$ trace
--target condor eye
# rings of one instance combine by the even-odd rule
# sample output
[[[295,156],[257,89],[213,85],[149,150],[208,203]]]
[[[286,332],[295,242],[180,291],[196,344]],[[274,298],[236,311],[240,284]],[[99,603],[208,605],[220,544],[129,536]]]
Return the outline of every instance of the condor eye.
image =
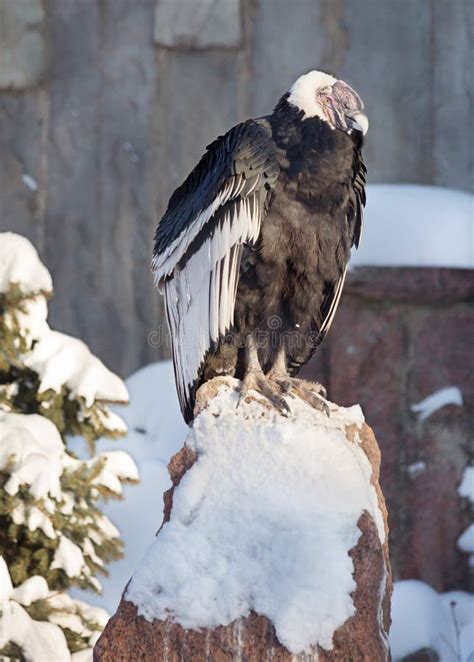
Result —
[[[322,96],[322,101],[325,105],[329,105],[330,101],[329,97],[325,96],[323,98]]]

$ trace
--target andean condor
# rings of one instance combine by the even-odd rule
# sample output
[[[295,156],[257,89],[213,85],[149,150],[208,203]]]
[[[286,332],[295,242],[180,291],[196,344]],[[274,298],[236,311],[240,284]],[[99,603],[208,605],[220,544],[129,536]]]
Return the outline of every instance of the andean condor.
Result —
[[[202,383],[217,375],[231,375],[243,380],[241,397],[254,388],[283,413],[290,411],[284,395],[295,393],[313,406],[327,411],[323,386],[295,378],[300,368],[308,361],[328,331],[340,299],[352,245],[358,246],[361,231],[366,169],[361,156],[362,141],[369,125],[359,95],[346,83],[316,70],[300,77],[278,103],[271,115],[243,122],[215,140],[182,185],[171,196],[168,207],[157,228],[152,266],[160,292],[164,292],[168,324],[172,339],[175,376],[181,408],[186,422],[191,423],[196,390]]]

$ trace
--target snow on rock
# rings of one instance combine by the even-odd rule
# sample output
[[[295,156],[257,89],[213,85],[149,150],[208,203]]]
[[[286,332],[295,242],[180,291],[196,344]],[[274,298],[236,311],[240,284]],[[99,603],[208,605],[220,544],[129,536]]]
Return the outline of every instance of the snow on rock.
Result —
[[[346,426],[360,426],[364,420],[359,406],[346,409],[333,407],[330,418],[293,399],[291,419],[284,418],[254,401],[236,410],[238,396],[230,387],[224,387],[196,419],[186,443],[189,449],[197,453],[197,460],[184,476],[174,492],[170,521],[164,525],[130,582],[126,596],[148,620],[171,618],[186,628],[195,629],[225,625],[254,611],[267,617],[275,626],[278,639],[290,652],[298,653],[316,644],[331,650],[334,634],[355,612],[352,594],[356,587],[353,575],[354,567],[349,552],[357,543],[361,533],[357,524],[363,512],[369,513],[376,524],[381,544],[386,535],[375,489],[371,483],[372,467],[362,448],[346,439]]]
[[[351,266],[392,266],[474,268],[474,198],[472,194],[440,187],[396,184],[398,185],[368,185],[367,190],[367,203],[364,216],[364,229],[360,249],[352,253]]]
[[[452,592],[440,595],[431,587],[417,580],[406,580],[395,583],[392,599],[392,624],[390,632],[390,643],[393,660],[395,662],[426,648],[436,651],[441,662],[451,662],[456,659],[460,662],[467,662],[474,653],[474,639],[472,635],[474,628],[474,596],[460,591]],[[459,629],[459,647],[457,639],[456,628]]]
[[[29,294],[41,292],[48,293],[52,292],[52,280],[48,270],[42,263],[36,250],[29,240],[22,236],[11,232],[0,233],[0,292],[6,292],[12,283],[18,284],[25,294]]]
[[[428,418],[434,413],[446,405],[450,405],[463,406],[463,399],[461,390],[455,386],[450,386],[438,390],[416,404],[411,405],[410,409],[419,415],[419,420],[422,422]]]
[[[8,494],[12,495],[17,493],[20,485],[28,485],[31,493],[35,498],[39,499],[48,495],[59,498],[61,493],[60,482],[64,452],[64,445],[56,427],[51,421],[37,414],[26,415],[4,412],[0,411],[0,468],[4,468],[11,463],[10,477],[4,487]]]
[[[128,402],[128,393],[124,383],[117,375],[112,372],[96,357],[92,354],[86,344],[80,340],[56,331],[50,331],[41,335],[33,349],[24,359],[25,365],[38,373],[40,377],[40,393],[51,389],[58,392],[66,385],[70,390],[72,397],[83,397],[87,406],[92,406],[95,400],[119,402]]]

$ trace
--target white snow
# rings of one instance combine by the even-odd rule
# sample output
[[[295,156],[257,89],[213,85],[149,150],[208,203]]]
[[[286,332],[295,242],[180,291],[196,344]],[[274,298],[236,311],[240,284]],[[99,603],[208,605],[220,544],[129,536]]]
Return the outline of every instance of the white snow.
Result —
[[[32,662],[37,662],[45,660],[57,662],[69,662],[71,658],[64,635],[60,628],[52,623],[33,620],[19,602],[28,605],[34,601],[45,597],[45,580],[41,577],[32,577],[14,590],[5,560],[0,556],[0,648],[10,641],[20,646],[27,661]]]
[[[44,532],[46,536],[52,539],[56,538],[56,534],[51,519],[38,508],[33,505],[29,507],[29,511],[26,517],[24,518],[30,531],[35,531],[36,529],[40,529]],[[17,506],[23,505],[23,502],[19,502]]]
[[[86,344],[80,340],[56,331],[50,331],[40,336],[32,351],[24,359],[25,365],[38,373],[41,380],[39,392],[44,392],[50,389],[59,392],[64,384],[69,388],[73,397],[83,397],[87,406],[92,406],[95,400],[122,402],[128,402],[128,392],[122,380],[108,369],[100,360],[91,353]]]
[[[466,498],[472,503],[474,504],[474,465],[470,465],[465,467],[461,483],[458,489],[458,493],[461,497]]]
[[[470,524],[468,527],[459,538],[457,542],[457,545],[460,550],[464,552],[474,554],[474,524]]]
[[[29,486],[29,491],[37,499],[50,495],[59,498],[61,493],[60,482],[64,452],[64,445],[56,427],[51,421],[37,414],[23,415],[0,411],[0,467],[5,468],[11,462],[10,476],[4,488],[9,495],[16,494],[20,486],[25,484]]]
[[[353,251],[351,266],[387,266],[432,267],[474,268],[474,195],[459,191],[440,187],[413,185],[380,185],[367,186],[367,203],[364,216],[364,227],[360,249]]]
[[[101,471],[93,481],[94,484],[102,485],[117,495],[121,495],[123,490],[121,480],[132,481],[139,481],[138,467],[127,452],[119,450],[114,451],[100,453],[97,457],[102,458],[105,462]],[[96,463],[96,457],[91,461]]]
[[[12,591],[12,598],[22,605],[27,606],[36,601],[47,598],[49,591],[47,583],[44,577],[40,576],[32,576],[27,579],[19,586]]]
[[[357,523],[363,511],[370,513],[376,522],[381,542],[384,538],[383,524],[374,487],[370,484],[371,466],[360,446],[346,439],[345,426],[364,422],[360,408],[333,408],[330,419],[297,400],[292,401],[293,417],[286,420],[255,401],[236,413],[237,394],[230,388],[222,388],[219,394],[195,421],[186,444],[198,452],[198,460],[187,473],[174,493],[171,521],[165,525],[132,578],[126,595],[145,617],[164,619],[170,615],[186,628],[212,627],[227,624],[252,610],[265,615],[274,623],[279,640],[292,652],[301,652],[314,643],[330,650],[334,633],[355,611],[350,593],[354,590],[353,563],[348,553],[356,544],[360,535]]]
[[[130,406],[114,408],[125,421],[129,431],[127,437],[115,440],[101,440],[98,444],[99,450],[126,450],[133,458],[139,470],[140,481],[136,486],[123,485],[123,501],[109,500],[103,507],[103,512],[120,526],[120,534],[125,543],[125,558],[108,565],[109,576],[101,579],[103,595],[93,595],[76,589],[72,594],[82,597],[89,602],[104,607],[112,613],[116,610],[125,586],[153,539],[162,521],[163,501],[163,492],[171,486],[167,465],[172,455],[181,449],[189,429],[182,420],[175,388],[172,363],[168,361],[147,366],[130,377],[126,382],[130,395]],[[83,440],[74,437],[72,448],[83,457],[87,452]],[[104,517],[104,533],[111,537],[117,536],[119,531]]]
[[[16,601],[10,601],[3,609],[2,616],[0,620],[0,648],[10,641],[20,646],[27,661],[32,662],[42,661],[69,662],[71,658],[63,632],[58,626],[48,622],[33,620],[24,609]]]
[[[41,261],[36,250],[29,240],[22,236],[11,232],[0,233],[0,292],[6,292],[12,282],[19,285],[22,291],[26,294],[42,292],[48,293],[52,292],[52,280],[48,271]]]
[[[461,391],[457,386],[451,386],[440,389],[431,394],[421,401],[419,403],[411,405],[410,410],[419,414],[419,420],[422,422],[428,418],[434,413],[446,405],[451,405],[463,406],[463,399]]]
[[[64,473],[77,471],[83,467],[93,468],[96,463],[103,462],[103,467],[95,478],[96,485],[106,487],[117,495],[122,493],[122,480],[135,481],[139,478],[136,464],[123,450],[109,451],[85,461],[76,459],[67,453],[59,432],[52,422],[37,414],[23,415],[0,411],[0,469],[7,468],[9,476],[4,488],[9,495],[16,495],[21,486],[27,486],[35,502],[18,501],[11,512],[14,523],[27,526],[32,531],[40,528],[49,539],[59,539],[51,568],[62,568],[69,577],[87,576],[92,582],[91,572],[83,556],[88,556],[97,564],[102,565],[90,540],[86,537],[80,547],[66,537],[56,528],[50,515],[59,509],[65,515],[73,516],[74,500],[71,494],[61,489],[61,477]],[[118,534],[116,527],[104,516],[95,520],[100,532],[91,528],[87,535],[100,546],[106,537],[116,538]]]
[[[21,647],[27,662],[68,662],[73,661],[92,662],[92,648],[100,633],[92,628],[96,625],[103,629],[109,618],[109,614],[104,610],[73,599],[65,593],[49,591],[46,580],[40,576],[31,576],[17,588],[13,588],[9,572],[4,559],[0,556],[0,648],[10,641]],[[84,637],[90,647],[78,654],[70,655],[62,628],[66,627]],[[47,600],[52,610],[48,617],[48,621],[33,620],[23,608],[38,600]],[[80,615],[87,620],[88,626],[81,620]]]
[[[411,478],[415,478],[426,471],[426,463],[423,461],[419,461],[412,463],[407,466],[407,471],[410,477]]]
[[[89,574],[90,570],[86,564],[84,558],[81,548],[68,539],[66,536],[61,536],[59,544],[55,552],[53,561],[50,567],[53,569],[59,568],[64,570],[68,577],[78,577],[84,574]]]
[[[392,600],[392,624],[390,634],[391,651],[394,662],[403,658],[424,648],[431,648],[437,652],[441,662],[468,662],[469,656],[474,654],[474,639],[472,635],[474,628],[474,596],[460,591],[440,595],[428,585],[416,580],[395,582]],[[458,646],[455,621],[460,631],[460,646]]]
[[[52,281],[49,272],[41,262],[33,245],[26,238],[9,232],[0,234],[0,292],[6,292],[12,283],[17,283],[25,294],[37,294],[30,300],[24,302],[25,312],[18,311],[16,316],[26,338],[37,341],[32,350],[23,357],[23,361],[26,366],[37,372],[40,377],[40,394],[50,389],[59,393],[64,385],[71,391],[71,396],[84,398],[86,407],[91,407],[95,401],[128,403],[128,393],[122,380],[112,372],[96,357],[92,354],[86,344],[78,339],[50,329],[47,323],[47,305],[44,296],[39,296],[41,292],[48,293],[52,292]],[[102,414],[104,426],[119,432],[124,432],[124,425],[117,415]],[[12,313],[7,313],[6,317],[7,323]]]
[[[121,502],[109,501],[104,508],[107,515],[118,524],[125,543],[125,558],[109,565],[110,577],[102,580],[104,591],[102,597],[75,590],[74,594],[83,596],[89,602],[105,606],[112,614],[117,607],[122,591],[156,533],[162,518],[162,493],[171,486],[166,467],[171,455],[180,449],[188,430],[181,418],[174,385],[173,371],[171,361],[146,366],[127,380],[131,403],[129,407],[116,407],[127,423],[129,431],[128,437],[115,441],[105,440],[99,443],[103,449],[127,449],[132,455],[139,468],[141,479],[139,486],[124,486],[125,501]],[[430,620],[426,612],[430,599],[422,601],[426,587],[429,596],[438,595],[420,582],[414,581],[413,593],[417,593],[416,585],[421,585],[422,597],[417,599],[412,609],[410,589],[403,590],[403,583],[395,583],[395,592],[391,641],[396,659],[400,659],[399,651],[413,652],[418,645],[425,646],[427,642],[435,641],[437,646],[445,631],[447,622],[451,623],[451,612],[446,612],[451,594],[438,596],[445,607],[440,616],[436,616],[436,609],[441,610],[440,604],[435,598],[435,616]],[[463,662],[469,658],[470,631],[466,626],[473,611],[471,594],[458,593],[455,610],[457,618],[461,619],[459,607],[463,604],[461,640],[464,653]],[[468,496],[471,491],[474,468],[467,466],[459,490],[460,496]],[[109,530],[112,525],[109,520],[105,520],[106,535],[117,535],[117,529]],[[427,633],[426,637],[417,637],[418,626],[414,627],[420,620],[423,633]],[[450,630],[449,646],[455,646],[454,632]],[[418,612],[416,606],[422,602],[422,616]],[[420,462],[415,462],[416,471],[421,470]],[[453,662],[455,657],[446,657],[445,662]],[[436,625],[441,618],[441,629]]]
[[[49,332],[49,327],[46,320],[48,314],[46,297],[38,295],[22,302],[23,311],[15,310],[17,320],[20,326],[22,335],[31,343],[32,340],[36,339]],[[10,312],[5,315],[7,323],[11,317]]]
[[[36,180],[30,175],[26,173],[22,175],[22,180],[25,185],[28,188],[33,191],[37,191],[38,189],[38,184]]]

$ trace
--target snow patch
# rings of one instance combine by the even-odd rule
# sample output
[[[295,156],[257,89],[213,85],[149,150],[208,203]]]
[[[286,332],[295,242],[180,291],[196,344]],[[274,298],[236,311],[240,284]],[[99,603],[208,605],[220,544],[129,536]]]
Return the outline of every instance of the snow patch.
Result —
[[[474,596],[460,591],[451,592],[441,595],[428,585],[415,579],[395,582],[392,600],[392,624],[390,632],[390,645],[394,662],[425,648],[433,649],[438,655],[441,662],[452,662],[456,659],[460,662],[467,662],[474,653],[474,640],[472,636],[474,629]],[[456,631],[456,626],[459,630],[459,643]]]
[[[474,268],[474,195],[468,193],[440,187],[413,185],[387,185],[368,185],[367,190],[367,204],[365,209],[363,238],[360,249],[353,251],[350,266],[384,266]]]
[[[55,552],[53,561],[51,565],[51,569],[62,569],[66,573],[68,577],[79,577],[84,574],[90,574],[90,570],[85,561],[81,548],[75,544],[63,535]]]
[[[27,294],[43,292],[48,293],[52,292],[52,280],[48,270],[42,263],[36,250],[29,240],[22,236],[11,232],[5,232],[1,234],[0,247],[0,263],[2,267],[0,271],[0,292],[6,292],[12,283],[18,284],[23,292]]]
[[[17,644],[21,649],[26,660],[36,661],[43,660],[50,660],[56,662],[70,662],[71,658],[65,637],[60,628],[52,623],[33,620],[20,603],[28,605],[37,600],[47,597],[44,578],[35,576],[28,579],[16,589],[13,588],[9,572],[3,557],[0,557],[0,650],[9,642]]]
[[[474,524],[470,524],[469,526],[458,539],[457,544],[458,548],[462,551],[468,553],[474,554]]]
[[[409,474],[410,478],[415,478],[426,471],[426,463],[423,461],[419,461],[412,463],[407,466],[407,473]]]
[[[470,465],[465,467],[461,483],[458,489],[458,493],[461,497],[466,498],[474,505],[474,466]]]
[[[214,627],[227,624],[253,610],[266,616],[274,623],[279,640],[292,652],[299,652],[316,643],[330,650],[334,632],[355,612],[351,594],[355,588],[352,559],[347,555],[361,536],[356,523],[364,510],[370,513],[377,524],[380,540],[384,540],[383,522],[374,488],[370,483],[371,466],[360,446],[346,440],[345,426],[364,422],[360,408],[333,408],[330,419],[297,400],[292,401],[293,417],[287,420],[254,401],[236,412],[237,393],[225,387],[195,421],[186,443],[198,453],[198,460],[186,474],[174,494],[171,519],[163,528],[131,580],[126,596],[146,618],[166,619],[170,615],[186,628]],[[327,609],[329,595],[331,602],[330,614]]]
[[[463,406],[463,399],[461,391],[457,386],[449,386],[441,389],[433,393],[418,403],[411,405],[410,410],[419,414],[419,420],[422,422],[428,418],[434,413],[446,405],[451,405]]]
[[[100,453],[98,457],[104,459],[104,466],[98,475],[92,482],[103,486],[118,495],[122,495],[122,485],[121,481],[125,480],[130,481],[139,481],[139,475],[137,467],[129,454],[124,451],[118,450],[108,452]],[[97,460],[94,458],[93,463]]]
[[[22,583],[22,584],[12,591],[12,598],[24,606],[28,606],[37,600],[45,599],[48,595],[49,591],[47,583],[44,577],[40,576],[31,576]]]
[[[70,389],[72,397],[83,397],[87,407],[92,406],[96,400],[103,401],[128,402],[128,392],[122,380],[108,369],[100,360],[92,354],[86,344],[80,340],[56,331],[49,330],[47,334],[41,335],[31,352],[24,358],[25,365],[38,373],[41,380],[39,391],[41,393],[51,389],[59,393],[64,385]]]
[[[26,173],[22,175],[22,180],[25,185],[28,188],[33,191],[37,191],[38,189],[38,184],[36,180],[30,175]]]
[[[59,499],[61,493],[60,482],[64,452],[64,445],[56,427],[51,421],[37,414],[25,415],[0,411],[0,468],[5,468],[11,464],[10,476],[4,488],[8,494],[13,495],[17,493],[21,485],[28,485],[32,495],[37,499],[50,495]]]

